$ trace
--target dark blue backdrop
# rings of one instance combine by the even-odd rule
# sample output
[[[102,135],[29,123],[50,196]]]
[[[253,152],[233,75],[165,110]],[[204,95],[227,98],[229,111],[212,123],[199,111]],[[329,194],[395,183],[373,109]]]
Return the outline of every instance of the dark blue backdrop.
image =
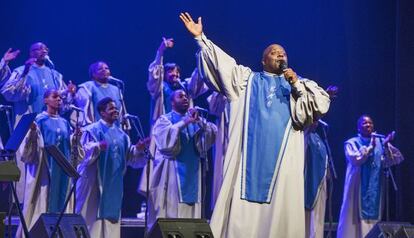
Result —
[[[108,61],[114,76],[126,81],[126,100],[130,113],[137,114],[144,118],[149,118],[149,96],[146,90],[147,69],[163,36],[175,38],[176,46],[166,52],[166,61],[175,61],[181,65],[184,77],[189,75],[195,66],[196,46],[177,17],[181,11],[189,11],[194,17],[202,16],[206,35],[241,63],[259,71],[262,50],[269,44],[276,42],[284,45],[288,53],[290,66],[301,75],[317,81],[324,87],[334,83],[340,87],[339,97],[333,102],[329,113],[325,120],[330,123],[330,139],[339,177],[335,182],[335,190],[333,199],[334,221],[338,219],[342,196],[345,161],[343,153],[343,142],[356,134],[356,118],[363,113],[371,114],[379,131],[384,134],[396,128],[399,138],[396,142],[408,159],[395,171],[401,189],[393,203],[393,219],[414,221],[413,183],[408,178],[414,165],[412,161],[413,149],[410,143],[412,124],[414,117],[411,102],[413,98],[410,91],[413,85],[408,76],[412,76],[413,50],[413,3],[409,0],[391,1],[387,0],[287,1],[272,0],[256,1],[225,0],[221,1],[112,1],[80,0],[64,1],[41,0],[37,1],[2,1],[0,9],[1,23],[0,52],[10,47],[22,49],[20,57],[10,64],[12,68],[19,66],[28,58],[28,46],[35,41],[44,41],[51,50],[50,55],[59,71],[63,73],[65,79],[78,84],[88,80],[87,71],[89,64],[97,60]],[[130,169],[126,175],[124,216],[134,216],[139,208],[141,197],[135,193],[139,172]],[[148,129],[148,119],[143,124]],[[0,124],[4,132],[4,123]]]

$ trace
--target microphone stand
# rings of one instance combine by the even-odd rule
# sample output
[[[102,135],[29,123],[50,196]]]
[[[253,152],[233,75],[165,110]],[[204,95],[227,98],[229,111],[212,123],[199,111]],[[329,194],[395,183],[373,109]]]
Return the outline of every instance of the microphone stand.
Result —
[[[399,191],[396,183],[390,166],[386,168],[384,165],[385,183],[385,188],[386,204],[385,202],[386,210],[386,221],[390,221],[390,216],[389,195],[389,186],[390,178],[395,192]],[[386,148],[388,151],[388,146],[385,146],[383,143],[383,138],[379,138],[382,148],[383,152],[383,156],[386,157]]]
[[[147,159],[146,163],[146,197],[147,209],[145,210],[144,233],[144,237],[147,237],[148,233],[148,214],[149,208],[148,210],[149,202],[149,194],[150,176],[150,172],[151,160],[153,160],[154,159],[151,154],[149,150],[147,145],[145,145],[145,149],[144,151],[146,159]],[[130,121],[132,125],[136,132],[139,139],[143,140],[145,139],[145,135],[142,126],[141,122],[138,116],[133,118]]]
[[[74,143],[72,146],[72,159],[71,163],[74,168],[77,169],[78,161],[78,153],[79,149],[78,148],[78,144],[80,139],[78,133],[80,129],[79,122],[79,111],[75,110],[76,111],[75,116],[76,114],[76,119],[74,133]],[[76,214],[76,202],[77,204],[76,193],[77,193],[76,188],[78,178],[77,177],[73,177],[73,195],[74,193],[73,202],[73,209],[72,213],[75,214]]]
[[[205,211],[205,206],[206,188],[206,184],[207,178],[206,180],[208,168],[208,159],[206,143],[206,127],[205,129],[206,123],[202,120],[208,117],[208,112],[201,112],[202,116],[200,120],[201,120],[201,131],[201,140],[202,150],[200,156],[202,158],[201,163],[201,174],[202,172],[201,179],[201,218],[206,218]]]
[[[327,150],[329,167],[328,174],[329,185],[328,208],[329,230],[327,236],[328,238],[331,237],[333,221],[332,208],[332,196],[334,188],[334,182],[333,184],[334,179],[337,179],[337,175],[332,155],[328,139],[327,127],[326,126],[322,126],[321,125],[324,136],[324,143]]]

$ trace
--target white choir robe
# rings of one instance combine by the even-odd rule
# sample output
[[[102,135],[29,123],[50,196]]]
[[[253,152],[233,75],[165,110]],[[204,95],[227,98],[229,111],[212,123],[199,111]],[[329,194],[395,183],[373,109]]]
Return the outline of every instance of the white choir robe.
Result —
[[[46,143],[38,126],[36,131],[29,130],[20,147],[21,153],[22,154],[21,158],[25,165],[27,172],[24,180],[25,190],[23,204],[23,214],[28,230],[30,230],[38,219],[42,213],[46,213],[48,208],[48,204],[50,177],[49,169],[47,159],[48,154],[44,148]],[[72,195],[65,212],[69,213],[73,213],[73,201],[74,195]],[[16,238],[25,236],[21,225],[20,223],[16,234]],[[83,152],[80,145],[78,145],[78,158],[83,157]],[[75,142],[75,138],[71,135],[71,146]],[[44,111],[41,115],[40,113],[37,118],[47,115]],[[70,187],[73,185],[71,179],[68,188],[68,194]],[[59,120],[67,121],[60,117]]]
[[[201,218],[201,206],[200,202],[201,196],[201,162],[199,157],[195,157],[194,160],[199,160],[198,179],[198,201],[193,204],[188,204],[180,201],[180,188],[178,174],[178,168],[176,160],[176,156],[180,153],[181,149],[180,137],[181,131],[187,128],[182,120],[174,124],[164,115],[159,118],[154,125],[153,132],[157,147],[156,156],[157,164],[154,168],[150,183],[150,192],[149,217],[148,227],[151,228],[157,218]],[[214,124],[207,122],[205,125],[205,146],[207,150],[214,144],[217,129]],[[201,130],[194,135],[194,142],[197,150],[200,155],[203,150],[201,142]]]
[[[40,66],[33,64],[30,69],[27,75],[23,75],[25,65],[15,68],[8,79],[6,77],[3,85],[0,90],[6,100],[14,103],[15,123],[14,127],[17,125],[22,116],[22,115],[30,113],[42,113],[44,105],[43,100],[43,95],[46,90],[53,88],[59,90],[63,99],[64,107],[72,102],[73,99],[70,93],[68,93],[66,84],[63,80],[63,76],[59,72],[44,65]],[[25,186],[24,182],[25,172],[25,166],[21,159],[21,149],[16,152],[17,165],[21,172],[21,176],[19,182],[16,183],[16,190],[19,200],[22,201],[25,192],[24,190]]]
[[[164,79],[164,57],[157,52],[156,57],[153,62],[149,65],[148,74],[147,89],[151,97],[150,122],[151,124],[150,135],[152,135],[152,128],[158,118],[171,110],[170,99],[170,95],[173,89],[171,89]],[[191,108],[193,105],[193,99],[195,99],[206,92],[208,88],[200,77],[197,69],[195,69],[189,78],[184,79],[183,84],[188,95]],[[138,192],[145,196],[146,196],[147,177],[147,169],[145,165],[139,183]],[[154,139],[152,136],[149,148],[152,156],[156,157],[156,144]],[[154,166],[156,165],[157,161],[153,162],[151,159],[149,173],[151,174]]]
[[[230,104],[225,96],[214,91],[208,98],[209,108],[209,112],[217,117],[216,123],[217,129],[217,134],[214,146],[213,169],[213,180],[211,196],[211,209],[213,209],[223,182],[223,170],[225,154],[227,149],[228,141],[228,132],[229,120]]]
[[[342,204],[340,214],[337,231],[337,238],[364,238],[379,220],[369,220],[361,219],[361,203],[360,198],[361,176],[361,166],[367,159],[370,153],[369,152],[369,147],[361,145],[358,149],[354,143],[348,143],[350,140],[345,143],[345,154],[347,161],[347,166]],[[389,150],[386,154],[389,156],[384,156],[380,159],[387,167],[401,163],[404,159],[404,158],[400,151],[389,143]],[[382,199],[380,205],[380,218],[382,211]],[[381,144],[377,138],[377,145]],[[379,185],[383,188],[383,184]]]
[[[98,170],[98,161],[101,152],[102,152],[99,146],[99,138],[97,138],[95,134],[90,132],[89,129],[94,127],[101,123],[107,127],[109,125],[101,119],[85,128],[85,131],[82,136],[81,141],[85,155],[78,167],[78,171],[81,176],[78,180],[76,194],[76,212],[81,214],[84,218],[88,227],[91,237],[102,238],[120,238],[120,216],[115,222],[107,219],[99,219],[97,218],[99,210],[100,197],[104,189],[99,178],[98,179],[99,173],[106,173]],[[127,145],[124,146],[129,149],[125,150],[126,159],[126,164],[131,166],[134,168],[142,168],[146,162],[145,157],[142,151],[138,151],[134,145],[131,145],[129,137],[118,127],[119,138],[125,135]],[[116,127],[115,123],[109,128]],[[99,133],[105,134],[103,131]]]
[[[244,132],[245,108],[249,103],[246,99],[246,89],[253,74],[251,69],[237,64],[236,61],[209,40],[203,35],[196,38],[200,50],[198,57],[199,71],[214,89],[225,95],[230,102],[229,142],[225,158],[224,173],[224,180],[213,213],[210,224],[215,237],[229,238],[238,237],[305,237],[304,186],[304,139],[303,130],[297,130],[292,127],[288,128],[284,138],[286,145],[275,184],[270,203],[256,203],[241,199],[242,144]],[[315,83],[309,80],[301,80],[292,85],[292,90],[295,94],[295,98],[291,95],[290,100],[291,119],[289,125],[293,123],[302,128],[310,124],[315,120],[314,115],[320,116],[327,112],[330,102],[328,94]]]

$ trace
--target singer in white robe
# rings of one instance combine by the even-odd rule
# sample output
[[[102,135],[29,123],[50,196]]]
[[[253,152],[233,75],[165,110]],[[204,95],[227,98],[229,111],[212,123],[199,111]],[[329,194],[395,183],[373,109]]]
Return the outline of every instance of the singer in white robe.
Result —
[[[201,17],[196,24],[188,13],[179,15],[189,32],[193,34],[199,47],[198,60],[199,70],[210,86],[227,97],[230,103],[229,143],[225,159],[224,180],[210,223],[214,236],[223,238],[248,237],[305,237],[304,192],[304,140],[303,129],[328,111],[330,102],[329,95],[313,81],[298,78],[295,72],[290,68],[281,67],[287,62],[286,51],[279,45],[270,45],[263,53],[263,72],[253,72],[250,68],[240,65],[212,42],[202,33]]]
[[[102,119],[86,127],[81,139],[85,155],[78,167],[78,171],[81,176],[78,180],[76,194],[76,212],[80,213],[85,218],[91,237],[110,238],[120,238],[120,227],[121,211],[123,195],[123,176],[126,171],[126,166],[129,165],[135,168],[141,168],[145,162],[143,150],[144,146],[139,142],[135,145],[131,145],[129,136],[115,123],[119,116],[119,112],[114,101],[107,97],[98,102],[98,109]]]
[[[193,99],[195,99],[206,92],[208,88],[199,76],[197,69],[192,72],[191,76],[182,80],[181,78],[181,70],[178,64],[174,63],[164,63],[164,53],[168,48],[172,48],[174,44],[173,40],[164,38],[157,50],[155,60],[148,66],[148,75],[147,88],[151,97],[150,116],[150,123],[151,125],[150,134],[152,134],[152,127],[160,116],[165,114],[171,111],[170,97],[173,91],[179,89],[185,90],[189,97],[190,102],[190,106],[193,106]],[[138,192],[145,196],[146,192],[147,177],[146,173],[147,169],[145,165],[140,181]],[[156,144],[154,139],[151,138],[149,149],[153,157],[157,158]],[[153,164],[151,160],[150,173],[152,172]]]
[[[30,57],[25,64],[13,70],[9,78],[5,81],[3,86],[0,91],[6,100],[13,103],[13,108],[15,115],[15,124],[16,126],[22,116],[22,115],[30,113],[40,113],[44,110],[43,95],[49,89],[58,89],[62,98],[64,103],[63,108],[70,104],[73,98],[72,96],[75,91],[75,86],[71,83],[67,85],[63,80],[63,76],[48,63],[48,55],[49,49],[44,43],[38,42],[31,45],[30,50]],[[25,176],[25,169],[24,165],[21,161],[21,150],[16,151],[17,164],[21,172],[21,179],[16,185],[16,191],[20,201],[23,199],[24,191],[24,184],[23,179]]]
[[[337,234],[337,238],[364,238],[375,225],[382,217],[384,200],[384,170],[391,166],[396,165],[402,162],[404,158],[400,151],[389,143],[394,138],[394,133],[390,133],[386,138],[372,136],[374,129],[374,123],[370,116],[366,115],[362,115],[358,121],[358,136],[351,138],[345,142],[344,148],[347,164],[343,198],[338,225]]]
[[[120,112],[121,116],[127,114],[126,107],[123,94],[121,88],[122,84],[116,86],[110,83],[111,73],[108,64],[102,61],[98,61],[90,65],[89,70],[89,75],[92,80],[79,85],[78,90],[76,94],[75,101],[76,106],[82,109],[83,111],[79,113],[78,122],[82,125],[87,125],[97,121],[101,118],[97,109],[96,106],[99,101],[105,97],[111,97],[115,102]],[[123,124],[123,129],[130,130],[130,125],[127,119],[121,121],[125,124]],[[76,119],[76,114],[73,113],[71,119],[73,123]]]
[[[150,189],[149,219],[148,226],[151,228],[157,218],[200,218],[202,206],[201,201],[201,179],[202,173],[201,168],[203,149],[206,154],[208,150],[214,143],[217,129],[213,123],[207,122],[203,119],[195,119],[192,109],[188,109],[189,105],[189,101],[184,90],[178,90],[173,92],[175,96],[172,100],[173,111],[160,117],[156,122],[153,129],[154,136],[157,146],[157,163],[151,178]],[[180,105],[184,105],[184,109],[180,110]]]

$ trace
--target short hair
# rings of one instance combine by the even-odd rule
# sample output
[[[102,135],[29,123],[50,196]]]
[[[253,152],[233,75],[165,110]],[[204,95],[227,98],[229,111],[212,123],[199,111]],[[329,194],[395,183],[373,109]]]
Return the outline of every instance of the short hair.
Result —
[[[168,72],[169,71],[174,69],[175,67],[181,74],[181,70],[179,66],[177,65],[179,64],[173,63],[166,63],[164,66],[164,73]]]
[[[175,90],[171,93],[169,97],[170,97],[170,101],[172,102],[173,101],[175,96],[178,92],[178,91],[182,91],[188,96],[185,90],[181,89],[176,89],[178,90]]]
[[[100,115],[103,110],[104,112],[106,108],[109,103],[114,102],[114,100],[113,99],[109,97],[106,97],[102,99],[97,103],[97,108]]]
[[[93,75],[96,69],[100,63],[102,63],[108,65],[106,62],[102,61],[98,61],[93,63],[89,66],[89,71],[88,71],[90,79],[93,79]]]
[[[363,119],[363,118],[367,117],[371,119],[372,121],[372,117],[368,114],[363,114],[358,118],[357,122],[357,126],[359,126]]]
[[[47,89],[44,94],[43,96],[43,100],[44,99],[48,98],[51,94],[55,92],[60,92],[56,89],[52,89],[54,88],[50,89]]]

